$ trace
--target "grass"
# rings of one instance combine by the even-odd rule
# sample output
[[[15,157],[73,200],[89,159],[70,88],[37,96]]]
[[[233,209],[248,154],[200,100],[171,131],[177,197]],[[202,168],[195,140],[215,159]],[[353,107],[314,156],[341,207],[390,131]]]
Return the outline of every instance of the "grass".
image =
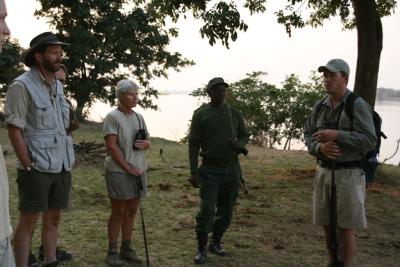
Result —
[[[250,194],[245,196],[241,193],[236,206],[232,223],[223,240],[224,245],[230,253],[229,257],[221,258],[213,255],[209,256],[206,266],[324,266],[327,262],[322,229],[311,224],[311,201],[315,160],[305,152],[297,151],[282,151],[250,146],[249,156],[241,159]],[[187,146],[157,138],[152,138],[152,147],[146,154],[150,169],[148,176],[149,183],[148,187],[149,196],[142,202],[147,230],[150,258],[152,266],[193,266],[193,258],[196,248],[194,229],[199,200],[197,190],[190,187],[186,180],[189,175],[187,153]],[[104,179],[103,162],[91,163],[85,162],[77,165],[73,171],[73,210],[64,212],[60,229],[59,245],[73,253],[73,260],[60,266],[105,266],[104,259],[107,249],[107,221],[110,211]],[[358,233],[358,249],[353,266],[400,266],[400,260],[400,167],[384,165],[380,169],[375,182],[368,190],[366,202],[367,210],[368,230]],[[6,129],[1,128],[0,133],[0,140],[5,151],[10,184],[10,204],[12,221],[14,228],[18,218],[17,203],[16,172],[14,166],[15,155],[7,139]],[[74,135],[76,142],[84,141],[93,141],[102,142],[101,127],[94,125],[83,125]],[[139,214],[135,223],[133,244],[141,257],[145,258]],[[37,251],[39,244],[39,224],[33,238],[33,251]],[[163,162],[158,154],[161,148],[167,163]]]

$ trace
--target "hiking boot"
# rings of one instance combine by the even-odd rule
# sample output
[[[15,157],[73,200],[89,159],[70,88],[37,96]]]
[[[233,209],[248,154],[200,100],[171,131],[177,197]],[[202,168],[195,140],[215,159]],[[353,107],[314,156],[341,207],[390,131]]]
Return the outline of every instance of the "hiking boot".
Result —
[[[207,249],[208,233],[202,233],[198,232],[197,234],[198,248],[197,252],[194,258],[194,263],[197,264],[203,264],[206,262],[207,256]]]
[[[30,251],[30,254],[28,260],[28,267],[38,267],[38,261],[36,257],[32,254],[32,251]]]
[[[122,267],[123,265],[123,263],[117,253],[118,252],[108,252],[107,256],[106,257],[105,262],[111,267]]]
[[[72,260],[72,254],[66,251],[61,249],[58,247],[56,247],[56,258],[58,262],[68,261]],[[43,261],[44,259],[44,250],[42,244],[39,249],[38,255],[40,260]]]
[[[121,248],[120,253],[119,255],[121,259],[125,260],[129,263],[141,263],[142,261],[138,256],[136,252],[131,248]]]
[[[198,249],[194,259],[194,263],[197,264],[204,264],[206,262],[207,256],[207,252],[206,247],[203,247]]]
[[[325,267],[343,267],[343,263],[339,260],[337,263],[331,262]]]
[[[58,263],[58,261],[53,261],[55,262],[44,264],[42,264],[42,267],[57,267]]]
[[[214,232],[212,236],[212,240],[210,243],[209,247],[209,251],[214,254],[221,256],[225,256],[227,255],[227,251],[221,246],[221,241],[223,234],[221,233],[216,233]]]
[[[212,242],[211,242],[209,246],[209,250],[210,252],[219,256],[226,256],[228,254],[226,250],[222,247],[220,243]]]

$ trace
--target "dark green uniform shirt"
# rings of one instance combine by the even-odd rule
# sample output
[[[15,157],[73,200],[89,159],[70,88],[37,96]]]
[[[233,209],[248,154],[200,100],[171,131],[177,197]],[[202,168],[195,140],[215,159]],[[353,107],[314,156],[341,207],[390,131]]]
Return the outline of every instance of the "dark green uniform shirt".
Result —
[[[200,154],[205,162],[214,166],[221,166],[221,167],[236,163],[238,160],[238,152],[233,150],[230,141],[233,138],[237,138],[239,142],[240,147],[244,147],[250,138],[246,130],[242,116],[239,111],[226,105],[221,109],[215,108],[209,103],[195,110],[192,119],[189,136],[189,157],[191,173],[193,174],[197,172],[199,151],[201,150]],[[229,110],[231,111],[231,117],[230,119]]]

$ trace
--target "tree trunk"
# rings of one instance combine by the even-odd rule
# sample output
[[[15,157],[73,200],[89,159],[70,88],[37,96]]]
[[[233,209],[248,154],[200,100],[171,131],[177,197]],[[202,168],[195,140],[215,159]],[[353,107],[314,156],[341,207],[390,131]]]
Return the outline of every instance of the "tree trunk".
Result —
[[[84,106],[77,106],[76,111],[75,109],[75,114],[78,121],[80,122],[84,122],[86,119],[86,117],[83,111]]]
[[[383,37],[381,20],[377,11],[375,0],[352,0],[355,14],[358,37],[358,54],[354,88],[354,92],[360,96],[374,108],[376,93],[379,67],[381,50],[382,50],[382,41]]]

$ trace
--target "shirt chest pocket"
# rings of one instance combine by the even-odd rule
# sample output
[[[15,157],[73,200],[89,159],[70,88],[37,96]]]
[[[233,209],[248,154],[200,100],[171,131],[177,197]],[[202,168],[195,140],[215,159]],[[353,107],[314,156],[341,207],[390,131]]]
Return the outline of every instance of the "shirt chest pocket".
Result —
[[[38,129],[52,129],[56,128],[56,124],[54,114],[54,110],[51,106],[51,104],[43,102],[44,101],[37,101],[33,100],[33,106],[34,110],[32,115],[35,122],[35,127]]]

